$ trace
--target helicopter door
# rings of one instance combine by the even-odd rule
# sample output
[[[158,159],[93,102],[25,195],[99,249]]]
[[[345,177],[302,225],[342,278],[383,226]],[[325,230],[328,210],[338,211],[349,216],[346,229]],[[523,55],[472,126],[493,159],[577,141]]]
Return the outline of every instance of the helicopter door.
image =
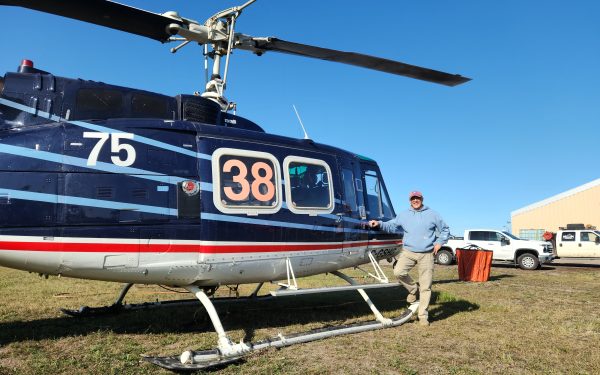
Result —
[[[363,196],[365,200],[366,212],[366,216],[367,220],[376,220],[387,221],[391,219],[395,216],[389,197],[379,170],[376,165],[369,163],[361,163],[362,175],[364,186]],[[377,244],[385,239],[398,238],[398,235],[390,234],[380,231],[373,231],[369,230],[368,239],[369,237],[368,251],[372,250],[381,246]]]
[[[340,160],[343,194],[341,202],[342,210],[338,214],[343,221],[344,231],[343,251],[344,255],[350,255],[358,253],[361,247],[367,246],[368,238],[367,232],[363,230],[364,224],[363,220],[366,218],[364,203],[362,182],[360,168],[352,162],[348,160]]]

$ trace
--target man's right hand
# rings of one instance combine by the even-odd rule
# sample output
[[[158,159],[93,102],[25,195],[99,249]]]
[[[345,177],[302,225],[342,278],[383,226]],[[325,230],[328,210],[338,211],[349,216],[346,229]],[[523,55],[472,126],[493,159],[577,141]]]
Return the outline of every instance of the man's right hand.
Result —
[[[368,224],[370,228],[375,229],[379,227],[379,222],[376,220],[370,220]]]

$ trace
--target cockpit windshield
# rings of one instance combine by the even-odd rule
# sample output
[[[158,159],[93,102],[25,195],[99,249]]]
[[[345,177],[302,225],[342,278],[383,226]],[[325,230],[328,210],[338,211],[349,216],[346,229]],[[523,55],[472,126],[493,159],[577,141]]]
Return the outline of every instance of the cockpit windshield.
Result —
[[[382,178],[378,169],[369,165],[362,165],[364,182],[365,182],[366,203],[367,209],[367,214],[368,218],[384,220],[391,220],[395,215]]]

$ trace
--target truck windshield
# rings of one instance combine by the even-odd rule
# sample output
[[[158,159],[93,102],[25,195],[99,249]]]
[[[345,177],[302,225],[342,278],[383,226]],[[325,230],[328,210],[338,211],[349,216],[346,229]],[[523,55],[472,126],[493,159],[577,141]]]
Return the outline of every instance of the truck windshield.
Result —
[[[504,231],[502,233],[507,236],[511,238],[516,240],[520,240],[521,239],[508,232]]]

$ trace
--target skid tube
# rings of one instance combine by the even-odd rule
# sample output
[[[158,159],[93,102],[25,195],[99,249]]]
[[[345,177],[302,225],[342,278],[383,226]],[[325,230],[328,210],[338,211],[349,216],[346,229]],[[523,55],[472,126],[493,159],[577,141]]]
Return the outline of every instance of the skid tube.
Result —
[[[285,336],[281,335],[254,343],[248,344],[249,350],[243,354],[238,355],[230,358],[225,358],[220,355],[219,349],[200,351],[192,351],[184,352],[181,356],[159,357],[143,356],[143,360],[172,371],[191,371],[206,370],[224,366],[242,360],[244,356],[252,352],[272,347],[279,348],[343,335],[363,332],[386,328],[399,326],[409,321],[418,309],[418,303],[414,303],[400,316],[391,320],[391,325],[385,325],[377,321],[373,321],[320,329]],[[182,359],[187,360],[186,363],[182,363]]]
[[[194,286],[185,287],[197,297],[204,306],[218,335],[218,348],[210,350],[198,351],[187,351],[178,356],[161,357],[143,356],[143,360],[172,371],[176,372],[207,370],[225,366],[241,360],[250,353],[271,347],[278,348],[344,335],[358,333],[380,329],[399,326],[411,320],[418,308],[418,301],[410,305],[402,315],[393,319],[383,317],[367,295],[362,289],[357,289],[376,317],[376,320],[372,321],[319,329],[285,336],[281,333],[275,337],[253,343],[233,343],[229,338],[224,330],[217,313],[210,300],[202,290]],[[357,285],[355,281],[339,271],[331,272],[353,285]]]

